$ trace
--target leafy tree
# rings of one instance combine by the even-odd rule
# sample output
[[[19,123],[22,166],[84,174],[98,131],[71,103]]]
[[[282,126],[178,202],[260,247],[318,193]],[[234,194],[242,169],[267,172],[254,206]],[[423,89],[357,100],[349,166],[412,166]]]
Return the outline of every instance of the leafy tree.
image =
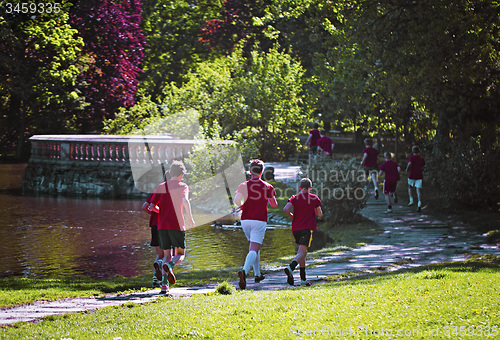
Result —
[[[81,105],[81,99],[74,90],[77,75],[80,71],[77,62],[77,55],[83,44],[82,39],[76,36],[77,31],[70,26],[68,11],[71,4],[63,0],[57,11],[30,12],[29,7],[27,13],[13,10],[7,13],[7,8],[3,6],[0,15],[0,104],[4,109],[5,114],[0,117],[1,124],[0,133],[1,155],[10,154],[17,143],[16,158],[22,157],[25,137],[37,132],[52,133],[66,128],[73,112]]]
[[[71,23],[79,32],[85,43],[81,57],[86,63],[85,68],[79,76],[79,89],[89,104],[85,110],[85,115],[76,118],[76,125],[83,130],[89,130],[98,129],[103,119],[113,117],[120,107],[132,107],[135,103],[135,96],[138,84],[138,77],[141,72],[140,67],[144,57],[144,48],[145,38],[140,27],[141,19],[141,8],[139,0],[116,1],[106,0],[78,0],[71,12]]]
[[[220,5],[219,0],[199,0],[191,1],[177,0],[173,1],[159,0],[142,0],[143,16],[142,29],[147,38],[145,47],[144,72],[140,77],[141,83],[140,87],[149,95],[155,98],[161,96],[162,90],[168,83],[173,82],[180,86],[187,79],[186,74],[197,64],[208,58],[210,51],[207,45],[199,41],[199,33],[205,21],[217,15]]]
[[[358,60],[357,67],[363,65],[370,80],[364,87],[389,99],[388,103],[404,109],[412,101],[426,108],[428,113],[436,115],[438,122],[436,140],[436,149],[442,150],[448,144],[451,131],[456,137],[460,135],[461,126],[468,121],[480,119],[486,123],[496,121],[498,125],[498,116],[494,113],[498,107],[498,64],[499,3],[480,0],[468,1],[453,1],[449,0],[431,1],[423,1],[414,2],[370,1],[343,2],[342,12],[346,20],[340,36],[343,42],[347,42],[344,49],[353,51]]]
[[[304,114],[302,88],[304,72],[300,64],[292,60],[288,55],[273,50],[268,53],[252,52],[250,63],[239,56],[237,52],[227,57],[221,57],[200,64],[196,72],[189,74],[189,80],[181,87],[171,84],[165,88],[165,96],[161,105],[157,106],[146,99],[142,110],[122,110],[114,122],[108,121],[106,125],[107,131],[132,131],[152,124],[152,121],[173,114],[193,110],[200,115],[200,126],[205,126],[209,137],[212,131],[224,138],[231,138],[244,144],[251,143],[257,147],[262,158],[269,159],[285,159],[296,150],[298,142],[297,135],[305,130],[306,114]],[[143,118],[151,114],[149,119]]]

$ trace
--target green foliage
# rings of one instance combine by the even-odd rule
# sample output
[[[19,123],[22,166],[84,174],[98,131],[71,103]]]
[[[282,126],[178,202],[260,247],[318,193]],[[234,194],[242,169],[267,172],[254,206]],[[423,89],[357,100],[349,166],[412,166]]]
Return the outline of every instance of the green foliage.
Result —
[[[426,156],[426,169],[424,180],[439,188],[440,196],[443,202],[453,203],[454,201],[469,206],[496,206],[500,200],[500,181],[496,169],[500,169],[500,147],[487,147],[481,144],[478,139],[471,139],[464,141],[453,141],[448,152],[443,155],[437,156],[433,154]]]
[[[224,281],[217,286],[216,291],[218,294],[223,295],[230,295],[236,292],[236,290],[232,284],[226,281]]]
[[[354,159],[347,161],[335,161],[325,157],[321,157],[311,162],[310,166],[303,169],[305,176],[311,179],[313,183],[313,188],[310,193],[318,195],[323,204],[322,208],[327,221],[327,225],[333,227],[338,224],[343,223],[349,223],[357,220],[357,213],[366,205],[367,195],[365,190],[366,180],[365,172],[359,168],[359,162]]]
[[[138,107],[126,110],[122,108],[115,121],[106,121],[105,131],[124,133],[136,132],[147,126],[153,126],[160,123],[154,122],[184,112],[192,112],[200,115],[199,124],[204,127],[205,137],[231,139],[235,140],[244,146],[245,158],[255,155],[254,148],[259,149],[259,156],[267,160],[276,160],[285,159],[296,150],[298,143],[297,135],[305,129],[306,116],[302,106],[303,100],[302,90],[303,78],[303,70],[299,63],[292,60],[290,56],[273,50],[267,54],[254,52],[248,63],[235,53],[230,56],[217,58],[200,64],[195,72],[188,75],[188,81],[182,86],[171,84],[165,87],[161,105],[154,104],[149,97],[143,97]],[[184,130],[179,127],[178,132]]]

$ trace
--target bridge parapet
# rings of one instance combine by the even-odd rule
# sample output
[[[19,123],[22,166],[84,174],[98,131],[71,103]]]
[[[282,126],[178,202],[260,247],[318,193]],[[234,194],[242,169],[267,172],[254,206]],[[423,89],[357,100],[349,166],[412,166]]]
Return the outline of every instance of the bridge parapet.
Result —
[[[32,145],[32,152],[23,182],[23,192],[28,193],[41,193],[45,194],[86,197],[117,197],[124,198],[145,196],[143,184],[133,176],[132,169],[142,168],[140,172],[144,174],[144,181],[154,173],[158,174],[158,165],[169,165],[173,160],[186,158],[194,145],[200,141],[177,139],[169,135],[160,136],[140,135],[36,135],[30,138]],[[162,178],[161,174],[153,176],[158,183]]]
[[[184,159],[197,141],[176,139],[171,136],[102,135],[36,135],[30,138],[32,145],[32,150],[30,162],[56,161],[83,162],[94,162],[114,164],[119,163],[136,163],[153,164],[168,163],[175,159]]]

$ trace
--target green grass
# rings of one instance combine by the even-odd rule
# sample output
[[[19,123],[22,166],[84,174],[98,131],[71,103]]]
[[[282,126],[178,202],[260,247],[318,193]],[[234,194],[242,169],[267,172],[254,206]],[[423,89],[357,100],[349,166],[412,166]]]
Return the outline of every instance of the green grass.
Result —
[[[4,278],[0,279],[0,308],[10,307],[18,305],[31,303],[36,300],[47,301],[51,301],[77,297],[103,296],[107,294],[112,294],[135,291],[142,291],[151,289],[151,275],[127,278],[119,276],[108,279],[93,279],[85,277],[43,278],[34,278],[14,277]],[[220,270],[198,271],[179,274],[176,286],[192,286],[210,283],[219,283],[226,280],[235,279],[236,268],[227,268]]]
[[[139,306],[129,304],[125,306],[101,309],[97,311],[49,318],[36,324],[19,324],[1,330],[0,337],[7,339],[62,339],[166,339],[183,338],[228,339],[242,338],[255,339],[337,338],[429,338],[485,338],[487,334],[499,336],[500,310],[499,265],[495,263],[470,261],[466,262],[429,266],[416,270],[358,277],[306,288],[289,289],[262,292],[240,291],[230,295],[217,295],[197,296],[187,299],[162,298],[157,302]],[[399,329],[402,333],[396,336]]]

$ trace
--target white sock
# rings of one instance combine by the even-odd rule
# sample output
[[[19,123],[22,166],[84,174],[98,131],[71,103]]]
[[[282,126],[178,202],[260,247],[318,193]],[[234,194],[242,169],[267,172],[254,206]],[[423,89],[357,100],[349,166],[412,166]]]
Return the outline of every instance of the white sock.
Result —
[[[253,264],[253,267],[255,276],[259,276],[261,275],[260,270],[260,249],[258,253],[257,251],[257,255],[255,260]]]
[[[246,257],[245,263],[243,269],[244,271],[247,276],[250,269],[250,267],[254,264],[257,257],[257,252],[256,252],[252,250],[251,252],[250,250]]]

